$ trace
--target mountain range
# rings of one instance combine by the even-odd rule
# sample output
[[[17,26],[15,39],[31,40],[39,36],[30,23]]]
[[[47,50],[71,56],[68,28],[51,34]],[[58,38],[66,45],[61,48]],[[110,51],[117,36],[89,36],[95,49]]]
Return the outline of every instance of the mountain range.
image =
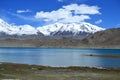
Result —
[[[93,25],[89,23],[82,22],[78,24],[78,23],[65,24],[61,23],[56,23],[43,26],[38,27],[36,28],[29,25],[23,25],[17,26],[9,24],[3,20],[1,18],[0,21],[0,34],[10,36],[24,36],[22,35],[26,36],[24,35],[29,36],[34,36],[32,35],[42,37],[44,36],[45,37],[59,38],[64,37],[71,37],[78,38],[82,39],[91,34],[96,33],[94,32],[105,30],[104,28],[99,27],[95,25]]]
[[[58,23],[50,24],[45,26],[41,26],[36,28],[29,25],[25,25],[17,26],[9,24],[6,22],[0,19],[0,47],[58,47],[76,48],[116,48],[120,49],[120,28],[107,29],[101,28],[97,26],[93,25],[89,23],[79,23],[81,24],[76,23],[68,24]]]

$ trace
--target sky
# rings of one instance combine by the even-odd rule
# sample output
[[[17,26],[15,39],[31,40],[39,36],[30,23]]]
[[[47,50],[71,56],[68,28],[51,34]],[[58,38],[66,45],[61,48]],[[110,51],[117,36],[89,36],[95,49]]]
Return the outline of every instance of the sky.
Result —
[[[10,24],[15,25],[23,25],[27,24],[36,27],[42,26],[55,23],[76,23],[87,22],[96,25],[100,27],[107,28],[113,28],[120,27],[120,0],[0,0],[0,19],[2,19]]]

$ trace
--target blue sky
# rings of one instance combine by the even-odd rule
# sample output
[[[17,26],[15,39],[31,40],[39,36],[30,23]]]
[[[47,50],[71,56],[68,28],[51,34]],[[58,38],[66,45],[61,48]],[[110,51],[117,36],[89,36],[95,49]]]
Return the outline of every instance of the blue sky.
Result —
[[[7,22],[11,24],[17,25],[21,25],[28,24],[36,27],[38,26],[45,25],[58,22],[65,23],[71,23],[76,22],[74,23],[84,22],[88,22],[92,24],[97,25],[101,27],[107,28],[111,28],[120,27],[120,0],[0,0],[0,18]]]

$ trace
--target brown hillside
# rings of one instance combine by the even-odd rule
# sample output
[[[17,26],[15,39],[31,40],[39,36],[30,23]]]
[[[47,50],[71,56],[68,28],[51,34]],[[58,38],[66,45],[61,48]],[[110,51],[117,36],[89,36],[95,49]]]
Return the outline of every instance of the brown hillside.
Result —
[[[98,32],[94,33],[96,34],[91,35],[84,39],[83,38],[83,42],[88,44],[95,45],[109,45],[107,46],[111,45],[109,46],[115,45],[120,46],[120,28],[116,28],[114,29],[110,29]]]

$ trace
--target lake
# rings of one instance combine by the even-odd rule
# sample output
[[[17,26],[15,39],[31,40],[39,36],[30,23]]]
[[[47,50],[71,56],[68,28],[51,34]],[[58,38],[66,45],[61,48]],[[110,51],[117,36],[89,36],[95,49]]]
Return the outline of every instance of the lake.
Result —
[[[97,55],[95,54],[104,55],[120,55],[120,49],[83,49],[67,48],[0,48],[0,62],[8,62],[17,63],[28,64],[32,64],[48,66],[58,67],[73,66],[79,66],[96,67],[114,67],[119,68],[120,66],[120,58],[105,57],[89,56],[84,56],[86,55],[93,54]]]

